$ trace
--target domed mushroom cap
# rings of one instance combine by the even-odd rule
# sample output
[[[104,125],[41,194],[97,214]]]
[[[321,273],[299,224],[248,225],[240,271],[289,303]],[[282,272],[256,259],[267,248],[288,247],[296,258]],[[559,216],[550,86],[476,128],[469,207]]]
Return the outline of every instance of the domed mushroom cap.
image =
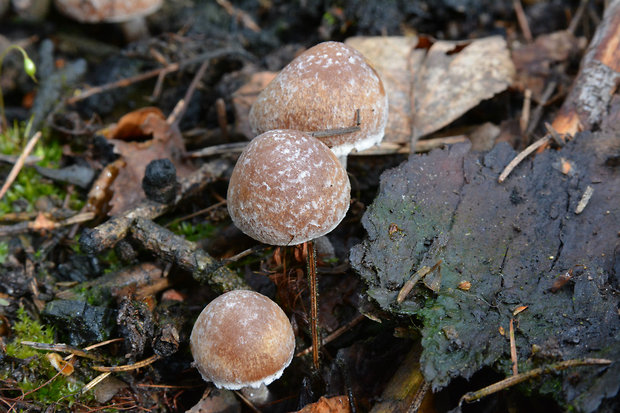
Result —
[[[142,17],[151,14],[161,7],[163,0],[133,0],[129,1],[123,0],[55,0],[56,7],[64,14],[82,23],[92,23],[105,22],[116,23],[128,21],[138,17]]]
[[[388,117],[388,98],[382,82],[378,74],[361,53],[342,43],[330,41],[318,44],[297,57],[282,70],[259,95],[249,114],[250,125],[256,134],[275,129],[290,129],[306,131],[316,131],[351,127],[356,125],[357,117],[356,113],[359,108],[360,131],[352,133],[319,138],[325,143],[339,156],[348,154],[352,149],[363,150],[380,142],[383,137]]]
[[[240,156],[234,169],[229,184],[227,199],[228,211],[235,225],[245,233],[257,240],[270,245],[296,245],[319,237],[331,231],[344,217],[349,207],[350,195],[350,183],[346,172],[332,151],[317,139],[303,132],[288,130],[275,130],[264,133],[253,139]]]
[[[295,339],[291,324],[282,309],[270,299],[254,291],[235,290],[217,297],[204,308],[195,323],[190,338],[190,346],[194,360],[194,364],[206,381],[211,381],[219,388],[237,390],[246,387],[259,388],[262,384],[267,385],[280,377],[283,371],[290,363],[294,353]]]

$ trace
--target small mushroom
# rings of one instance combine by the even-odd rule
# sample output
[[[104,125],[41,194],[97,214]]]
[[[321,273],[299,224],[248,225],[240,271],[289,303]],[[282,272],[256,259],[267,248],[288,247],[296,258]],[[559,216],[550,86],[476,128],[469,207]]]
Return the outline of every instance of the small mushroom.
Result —
[[[239,157],[230,179],[227,197],[228,211],[235,225],[246,234],[261,242],[272,245],[295,245],[318,238],[334,229],[344,217],[349,207],[350,195],[350,183],[346,172],[334,154],[328,147],[307,133],[291,130],[273,130],[258,136],[252,140]]]
[[[158,10],[161,6],[164,0],[134,0],[130,1],[120,0],[55,0],[55,4],[59,11],[68,16],[82,23],[98,23],[102,22],[111,23],[119,23],[127,41],[133,41],[148,37],[149,32],[144,18]]]
[[[217,297],[204,308],[195,323],[190,338],[190,344],[195,366],[206,381],[211,381],[219,388],[234,390],[247,388],[262,389],[282,375],[283,371],[290,363],[294,354],[295,338],[292,327],[286,315],[278,305],[265,296],[254,291],[234,290]]]
[[[340,42],[329,41],[317,45],[309,49],[290,62],[267,86],[259,95],[250,112],[249,119],[253,132],[258,134],[275,129],[291,129],[305,131],[330,131],[359,126],[359,130],[351,133],[336,134],[319,138],[332,149],[337,156],[345,156],[354,149],[363,150],[377,144],[382,140],[388,117],[388,98],[382,82],[376,71],[360,52]]]

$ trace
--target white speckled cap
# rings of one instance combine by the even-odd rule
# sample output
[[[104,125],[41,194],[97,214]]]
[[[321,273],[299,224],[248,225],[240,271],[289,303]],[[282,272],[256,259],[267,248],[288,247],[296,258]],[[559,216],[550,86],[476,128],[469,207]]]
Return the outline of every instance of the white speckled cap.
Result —
[[[258,136],[251,141],[239,158],[230,179],[227,197],[228,211],[235,225],[245,233],[257,240],[270,245],[296,245],[322,236],[334,229],[344,217],[349,207],[350,199],[350,183],[346,172],[332,151],[317,139],[303,132],[288,130],[273,130]]]
[[[280,377],[283,371],[291,362],[295,347],[295,339],[292,327],[286,315],[279,306],[267,297],[253,291],[235,290],[217,297],[204,308],[195,323],[190,338],[190,344],[195,366],[206,381],[211,381],[219,388],[237,390],[246,387],[259,388],[262,384],[267,385]]]
[[[125,0],[55,0],[56,7],[64,14],[82,23],[115,22],[123,22],[131,20],[137,17],[145,16],[151,14],[161,7],[163,0],[133,0],[129,1]]]
[[[351,127],[356,125],[356,111],[360,111],[360,131],[348,134],[328,136],[319,138],[325,143],[339,156],[346,155],[353,149],[362,150],[377,144],[382,140],[388,117],[388,98],[380,77],[363,55],[356,50],[342,43],[330,41],[318,44],[298,56],[281,71],[259,95],[250,112],[249,119],[253,132],[257,134],[276,129],[294,129],[308,132]]]

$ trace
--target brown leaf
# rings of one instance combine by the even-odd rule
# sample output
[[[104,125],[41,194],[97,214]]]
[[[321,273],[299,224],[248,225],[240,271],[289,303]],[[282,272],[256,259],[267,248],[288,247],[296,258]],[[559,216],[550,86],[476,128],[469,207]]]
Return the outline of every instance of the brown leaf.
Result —
[[[413,80],[413,74],[419,69],[425,54],[424,50],[416,49],[419,40],[415,37],[392,36],[394,37],[377,36],[379,37],[356,37],[348,38],[345,43],[361,52],[370,62],[380,75],[387,93],[389,102],[389,115],[385,133],[384,141],[402,143],[409,142],[412,131],[412,114],[410,97]]]
[[[143,142],[129,142],[113,139],[109,140],[114,144],[115,153],[119,154],[126,165],[120,169],[117,177],[111,187],[113,195],[110,201],[111,209],[108,215],[116,215],[121,213],[137,202],[145,198],[141,183],[147,165],[154,160],[168,158],[175,165],[178,177],[187,176],[192,170],[192,166],[184,161],[185,149],[184,142],[181,134],[177,127],[173,127],[156,113],[148,113],[143,121],[141,128],[144,134],[152,134],[153,139]]]
[[[156,107],[144,107],[131,112],[121,117],[116,125],[112,125],[104,131],[103,135],[110,139],[117,139],[126,140],[138,138],[150,133],[144,130],[144,124],[149,116],[153,115],[161,119],[165,119],[164,115],[160,109]]]
[[[347,413],[351,412],[349,402],[347,396],[335,396],[330,398],[321,397],[317,402],[307,405],[307,406],[295,413]]]
[[[444,41],[437,41],[431,46],[421,69],[415,76],[413,98],[415,105],[415,137],[420,137],[436,131],[457,119],[463,114],[481,102],[506,89],[512,82],[515,70],[504,39],[498,36],[494,36],[473,41],[465,45]]]

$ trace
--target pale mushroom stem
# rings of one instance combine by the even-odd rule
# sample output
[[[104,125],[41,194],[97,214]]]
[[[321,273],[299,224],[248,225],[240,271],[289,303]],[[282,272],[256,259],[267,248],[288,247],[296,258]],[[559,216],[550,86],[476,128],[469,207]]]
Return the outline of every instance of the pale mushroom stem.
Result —
[[[268,388],[265,384],[261,384],[258,388],[249,387],[245,387],[240,390],[241,394],[250,402],[254,405],[261,406],[267,403],[271,398],[271,394]]]
[[[137,17],[129,21],[120,23],[120,27],[122,31],[127,42],[131,42],[139,40],[148,38],[150,34],[146,21],[144,17]]]
[[[313,364],[316,370],[319,368],[319,346],[320,346],[318,318],[318,283],[316,267],[316,250],[314,241],[306,241],[307,253],[308,275],[310,290],[310,318],[312,342],[312,348]]]
[[[347,169],[347,159],[348,155],[342,155],[337,157],[340,163],[345,170]]]

